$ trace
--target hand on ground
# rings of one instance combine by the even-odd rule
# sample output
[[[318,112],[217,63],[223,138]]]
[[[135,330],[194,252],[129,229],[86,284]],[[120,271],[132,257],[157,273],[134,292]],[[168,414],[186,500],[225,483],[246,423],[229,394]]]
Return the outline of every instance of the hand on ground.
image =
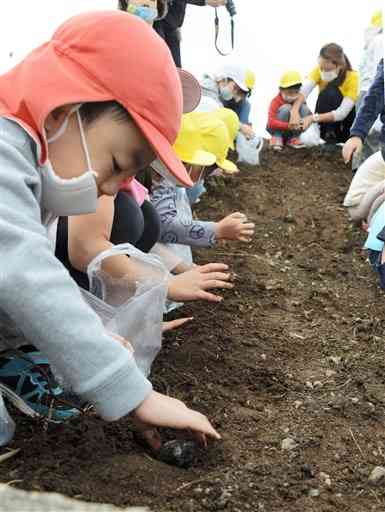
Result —
[[[231,289],[235,286],[230,282],[231,275],[228,271],[228,265],[213,263],[201,266],[197,266],[190,270],[181,274],[172,277],[169,282],[168,293],[168,298],[175,301],[182,301],[205,300],[213,302],[220,302],[222,297],[209,292],[209,290],[221,288],[222,289]]]
[[[240,241],[245,242],[249,242],[254,233],[255,224],[248,222],[247,218],[243,213],[237,212],[226,217],[217,223],[216,234],[217,239]]]

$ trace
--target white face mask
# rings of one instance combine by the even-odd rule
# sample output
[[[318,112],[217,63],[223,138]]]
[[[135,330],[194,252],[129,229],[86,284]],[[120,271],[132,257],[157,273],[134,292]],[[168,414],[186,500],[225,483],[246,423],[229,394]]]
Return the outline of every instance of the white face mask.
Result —
[[[87,167],[87,171],[79,177],[68,179],[64,179],[58,176],[49,161],[42,171],[42,202],[45,209],[57,216],[67,216],[87,214],[96,212],[97,206],[98,193],[96,179],[97,173],[92,168],[88,149],[85,137],[83,125],[79,111],[80,106],[77,107],[71,111],[55,135],[48,139],[48,142],[52,142],[58,139],[65,131],[68,125],[70,115],[75,111],[77,116],[83,149],[86,157]]]
[[[331,82],[337,78],[339,74],[337,70],[333,70],[331,71],[321,71],[321,77],[322,81],[329,82]]]

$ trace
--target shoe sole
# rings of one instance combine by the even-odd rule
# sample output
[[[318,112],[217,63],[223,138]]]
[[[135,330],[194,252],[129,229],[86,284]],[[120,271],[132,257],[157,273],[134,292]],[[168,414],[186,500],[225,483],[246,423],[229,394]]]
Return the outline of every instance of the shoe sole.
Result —
[[[13,391],[2,383],[0,383],[0,393],[4,395],[15,407],[23,413],[31,417],[37,418],[42,416],[33,409]]]

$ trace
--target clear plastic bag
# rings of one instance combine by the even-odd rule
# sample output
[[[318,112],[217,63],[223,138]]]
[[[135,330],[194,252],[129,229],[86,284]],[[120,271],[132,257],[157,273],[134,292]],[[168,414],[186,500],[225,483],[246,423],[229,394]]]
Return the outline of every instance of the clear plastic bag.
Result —
[[[237,136],[236,143],[236,148],[238,155],[238,162],[243,162],[250,165],[260,165],[260,153],[263,147],[263,138],[256,136],[251,139],[247,139],[243,133],[239,132]]]
[[[301,133],[300,137],[299,137],[301,142],[307,147],[311,147],[320,145],[322,143],[320,135],[320,128],[318,123],[314,123],[309,126],[309,127],[305,132]]]
[[[120,244],[98,255],[90,264],[88,268],[88,274],[90,285],[90,292],[82,291],[85,299],[98,315],[108,331],[124,338],[130,342],[134,350],[134,356],[138,366],[147,377],[150,372],[152,364],[161,347],[163,314],[167,294],[169,273],[158,257],[142,253],[130,244]],[[102,270],[102,264],[106,259],[119,255],[129,255],[133,269],[132,275],[128,275],[118,279],[112,277]]]
[[[15,429],[15,423],[9,414],[7,410],[1,392],[0,395],[0,446],[4,446],[8,444],[12,439],[14,435]]]

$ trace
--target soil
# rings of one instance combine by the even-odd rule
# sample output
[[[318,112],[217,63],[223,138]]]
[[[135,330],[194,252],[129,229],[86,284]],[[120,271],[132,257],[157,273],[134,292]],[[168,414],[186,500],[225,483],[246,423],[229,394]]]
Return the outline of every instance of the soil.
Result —
[[[256,236],[251,244],[225,243],[210,251],[198,251],[197,262],[222,261],[228,263],[237,275],[235,292],[225,292],[225,300],[219,305],[200,303],[187,306],[176,315],[194,315],[194,323],[166,337],[163,350],[154,367],[152,380],[157,389],[176,396],[207,415],[223,435],[223,440],[200,452],[193,467],[187,470],[169,466],[152,458],[134,441],[128,420],[106,425],[91,413],[68,425],[43,430],[43,424],[19,416],[16,438],[10,447],[21,449],[18,455],[0,464],[0,480],[20,488],[57,492],[95,502],[109,502],[118,506],[145,505],[158,512],[187,511],[255,511],[276,512],[385,511],[385,484],[369,485],[368,477],[375,466],[385,466],[385,429],[384,296],[362,250],[363,232],[349,224],[341,204],[351,178],[351,172],[342,162],[339,153],[325,154],[317,150],[287,150],[278,155],[265,150],[261,167],[244,169],[237,177],[215,180],[197,209],[200,218],[214,219],[239,209],[256,222]],[[283,451],[282,441],[292,438],[291,448]]]

